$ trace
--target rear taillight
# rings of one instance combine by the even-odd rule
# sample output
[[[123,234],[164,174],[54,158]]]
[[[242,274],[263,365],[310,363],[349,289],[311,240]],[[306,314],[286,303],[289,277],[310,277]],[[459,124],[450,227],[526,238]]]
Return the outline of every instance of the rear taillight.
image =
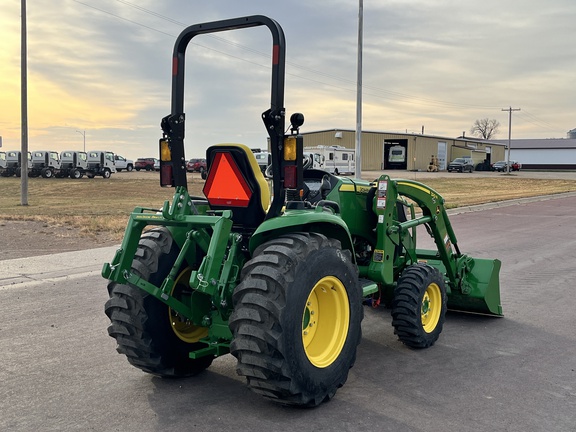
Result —
[[[174,186],[173,182],[172,171],[172,166],[170,165],[161,165],[160,174],[160,182],[162,187],[170,187]]]
[[[297,176],[297,166],[295,165],[284,166],[284,187],[290,189],[296,189],[298,185]]]

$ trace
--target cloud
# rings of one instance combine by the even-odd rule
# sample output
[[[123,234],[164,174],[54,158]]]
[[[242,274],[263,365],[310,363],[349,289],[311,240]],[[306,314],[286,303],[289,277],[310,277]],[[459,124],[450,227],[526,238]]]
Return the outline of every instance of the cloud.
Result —
[[[154,155],[160,135],[159,122],[170,110],[172,46],[184,25],[258,13],[277,19],[284,28],[287,41],[286,107],[289,113],[299,111],[306,115],[305,130],[355,127],[357,36],[357,2],[353,0],[272,2],[262,0],[243,2],[224,0],[208,2],[101,0],[60,1],[38,0],[28,6],[30,133],[33,145],[55,148],[81,144],[82,137],[75,130],[86,130],[88,144],[124,153],[131,158]],[[444,1],[390,0],[364,4],[363,111],[365,130],[425,130],[446,136],[458,136],[478,118],[491,117],[507,123],[507,114],[500,109],[512,105],[532,114],[515,113],[514,136],[521,138],[560,137],[573,127],[576,104],[570,94],[576,62],[575,33],[576,4],[570,0],[550,0],[545,7],[533,0],[486,1]],[[251,146],[262,146],[267,136],[259,116],[269,105],[271,39],[264,28],[203,35],[193,40],[187,55],[186,76],[187,154],[197,156],[210,144],[222,141],[242,141]],[[19,25],[20,1],[6,0],[0,23],[4,31],[0,53],[1,115],[0,130],[5,146],[19,146]]]

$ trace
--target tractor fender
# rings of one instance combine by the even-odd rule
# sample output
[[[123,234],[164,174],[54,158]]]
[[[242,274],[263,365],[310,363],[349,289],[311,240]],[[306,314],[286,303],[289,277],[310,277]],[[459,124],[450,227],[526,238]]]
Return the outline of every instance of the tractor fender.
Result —
[[[288,233],[299,232],[312,232],[322,234],[329,238],[336,239],[340,241],[342,249],[351,251],[354,258],[354,253],[352,239],[350,233],[346,224],[340,217],[326,209],[322,211],[306,210],[300,210],[288,211],[280,216],[266,220],[259,226],[250,238],[249,247],[251,256],[258,246],[272,239]]]

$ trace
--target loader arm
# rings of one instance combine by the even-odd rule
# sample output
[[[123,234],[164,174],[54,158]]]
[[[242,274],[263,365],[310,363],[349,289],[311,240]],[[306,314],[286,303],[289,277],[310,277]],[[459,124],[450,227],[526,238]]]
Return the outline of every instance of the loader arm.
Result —
[[[393,180],[384,174],[376,182],[376,192],[373,205],[378,218],[376,230],[377,239],[373,257],[368,268],[368,277],[389,287],[394,285],[398,275],[409,265],[418,262],[425,262],[441,271],[447,281],[448,287],[449,306],[459,310],[496,315],[501,315],[499,287],[499,277],[500,261],[474,258],[461,253],[441,195],[428,186],[415,181],[399,179]],[[416,249],[416,240],[407,234],[409,229],[425,224],[436,246],[436,250],[428,250]],[[407,221],[400,221],[396,202],[406,198],[414,202],[421,210],[421,214]]]
[[[398,230],[405,230],[414,225],[427,224],[437,247],[436,253],[443,263],[446,269],[446,274],[450,282],[455,285],[458,285],[457,261],[462,255],[458,247],[457,240],[444,205],[444,199],[436,192],[432,189],[418,182],[407,180],[398,180],[395,184],[398,196],[409,198],[417,204],[422,209],[422,216],[413,220],[398,224]],[[397,228],[392,228],[392,232]]]

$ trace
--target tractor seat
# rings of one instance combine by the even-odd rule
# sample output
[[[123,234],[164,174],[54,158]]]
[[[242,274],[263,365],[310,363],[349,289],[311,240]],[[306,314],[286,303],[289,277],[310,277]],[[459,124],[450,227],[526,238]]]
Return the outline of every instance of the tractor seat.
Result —
[[[206,152],[207,176],[203,191],[208,200],[211,210],[232,210],[233,214],[232,220],[235,226],[241,226],[252,229],[257,227],[263,222],[270,203],[270,190],[253,153],[247,146],[240,144],[218,144],[208,148]]]

